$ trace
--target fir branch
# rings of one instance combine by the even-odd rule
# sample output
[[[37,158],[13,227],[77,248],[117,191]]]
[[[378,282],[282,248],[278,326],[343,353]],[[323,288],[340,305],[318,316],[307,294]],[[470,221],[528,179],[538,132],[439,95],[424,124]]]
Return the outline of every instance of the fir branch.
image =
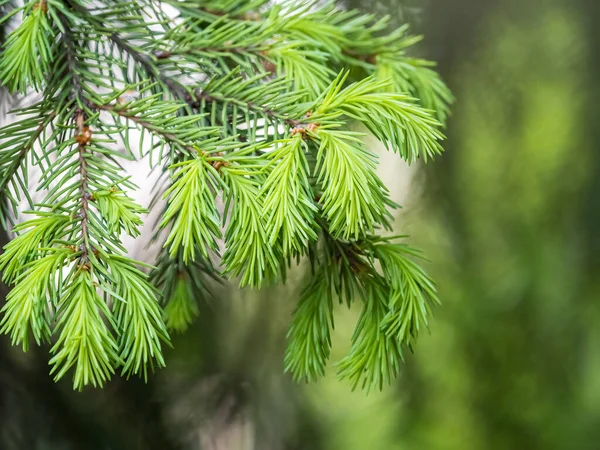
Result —
[[[221,237],[219,215],[215,204],[214,193],[216,189],[216,180],[211,174],[214,170],[201,155],[194,159],[175,164],[172,168],[177,169],[173,177],[173,185],[164,193],[164,198],[168,198],[168,206],[164,214],[160,227],[165,227],[174,219],[169,235],[164,245],[169,246],[171,257],[175,256],[182,247],[184,264],[195,258],[195,249],[198,248],[204,257],[208,257],[208,249],[216,252],[218,248],[216,240]]]
[[[175,98],[191,103],[193,99],[184,86],[173,77],[167,75],[160,70],[153,62],[150,56],[136,49],[128,43],[119,35],[113,32],[109,36],[112,41],[116,44],[118,48],[131,56],[146,72],[149,77],[165,85]]]
[[[352,345],[349,354],[338,363],[338,376],[342,379],[348,379],[353,389],[359,386],[367,391],[375,388],[382,389],[385,384],[391,384],[400,371],[400,363],[403,359],[400,343],[393,336],[385,334],[381,327],[381,322],[385,316],[387,307],[386,288],[379,283],[367,283],[364,305],[352,337]]]
[[[124,118],[133,122],[143,128],[162,137],[169,142],[175,144],[190,153],[196,153],[197,151],[195,147],[181,140],[177,134],[169,132],[165,127],[162,127],[152,121],[136,115],[130,112],[129,109],[132,105],[128,105],[123,107],[118,107],[114,105],[107,104],[103,105],[98,104],[93,106],[97,109],[107,111],[114,115]],[[179,108],[178,104],[175,109]],[[164,104],[160,106],[165,106]]]
[[[43,81],[52,59],[51,41],[54,36],[47,15],[47,5],[46,0],[40,0],[36,2],[28,2],[24,8],[25,18],[18,28],[11,33],[4,44],[4,49],[0,64],[0,79],[8,88],[10,92],[26,93],[28,86],[38,90],[43,86]]]
[[[117,344],[104,321],[106,320],[113,329],[115,326],[105,302],[99,297],[94,284],[89,270],[81,265],[72,276],[72,282],[63,293],[59,306],[60,318],[56,326],[60,331],[56,342],[50,351],[55,354],[50,361],[52,366],[51,374],[55,374],[55,380],[62,378],[71,367],[76,366],[73,381],[73,388],[81,390],[85,385],[102,386],[114,373],[114,367],[120,363]]]
[[[324,375],[331,348],[330,330],[333,329],[333,297],[330,283],[322,272],[316,276],[312,283],[307,286],[302,293],[296,309],[292,316],[292,320],[287,336],[288,342],[285,355],[285,371],[293,374],[294,379],[299,380],[312,381]]]
[[[15,211],[22,195],[28,197],[28,158],[43,171],[36,187],[48,193],[36,207],[35,218],[14,228],[18,235],[0,257],[4,280],[16,283],[3,310],[0,331],[24,347],[57,334],[51,361],[57,379],[74,367],[74,388],[105,383],[118,368],[126,376],[163,366],[162,345],[170,340],[166,329],[185,330],[209,296],[210,279],[240,277],[240,286],[259,286],[284,279],[292,257],[308,256],[312,269],[291,324],[285,367],[298,379],[313,379],[323,374],[329,355],[334,299],[351,306],[362,300],[363,308],[348,356],[339,363],[339,376],[368,389],[390,382],[398,373],[404,347],[413,349],[419,332],[426,328],[437,297],[433,282],[417,263],[417,252],[376,234],[389,226],[392,203],[376,173],[377,161],[357,134],[349,131],[352,120],[362,122],[379,140],[409,162],[427,160],[441,152],[442,129],[453,98],[431,64],[408,54],[420,37],[408,34],[406,26],[389,32],[387,20],[337,9],[334,2],[300,1],[264,8],[265,1],[220,0],[209,4],[166,0],[180,12],[174,19],[148,3],[102,3],[89,7],[76,0],[49,3],[41,0],[14,9],[24,12],[24,21],[9,38],[0,65],[0,78],[12,91],[41,90],[43,101],[21,113],[32,116],[0,129],[0,185],[7,201],[1,209],[5,221],[10,203]],[[151,164],[172,175],[170,187],[157,189],[168,200],[158,225],[168,230],[165,246],[148,280],[139,263],[126,258],[120,234],[138,235],[143,210],[126,192],[135,188],[118,163],[122,158],[133,159],[129,130],[140,131],[140,155],[150,155]],[[224,227],[226,248],[220,270],[208,263]],[[220,214],[215,199],[221,193],[227,204]],[[153,284],[164,294],[162,312]],[[113,149],[122,139],[126,153]]]
[[[317,210],[308,177],[308,166],[304,151],[305,144],[300,133],[282,141],[275,144],[280,146],[265,156],[271,161],[264,167],[270,170],[259,194],[263,199],[267,233],[270,246],[280,242],[284,257],[296,255],[303,253],[309,240],[317,239],[314,215]]]

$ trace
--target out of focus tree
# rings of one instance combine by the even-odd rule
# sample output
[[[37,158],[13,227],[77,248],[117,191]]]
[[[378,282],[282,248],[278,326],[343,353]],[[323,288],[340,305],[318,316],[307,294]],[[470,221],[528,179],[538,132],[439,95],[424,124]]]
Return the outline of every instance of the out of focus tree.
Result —
[[[431,335],[422,342],[415,357],[411,358],[398,385],[396,397],[377,398],[375,407],[355,398],[370,414],[343,406],[339,414],[347,420],[335,433],[347,449],[360,449],[375,442],[385,449],[504,449],[527,448],[554,449],[595,448],[599,437],[596,425],[600,417],[598,334],[593,324],[598,321],[600,293],[597,250],[598,190],[598,91],[593,75],[597,72],[598,32],[593,26],[594,6],[584,2],[577,4],[556,1],[532,4],[521,2],[429,1],[420,28],[428,37],[423,46],[441,62],[441,72],[459,99],[449,125],[449,151],[438,166],[424,171],[428,178],[427,205],[421,209],[422,220],[414,221],[414,211],[397,222],[400,229],[421,236],[432,258],[445,305],[437,313]],[[394,2],[358,2],[366,10]]]
[[[597,359],[590,350],[597,338],[590,322],[597,314],[598,287],[588,285],[590,268],[586,259],[585,227],[581,220],[582,201],[590,187],[590,169],[596,159],[587,117],[591,110],[590,94],[596,90],[588,75],[592,61],[584,18],[585,11],[557,2],[546,2],[545,7],[508,2],[491,6],[473,23],[452,22],[458,11],[470,10],[470,2],[437,3],[428,12],[440,42],[432,45],[451,54],[440,54],[445,74],[459,99],[450,128],[451,149],[441,166],[427,172],[438,184],[420,223],[410,226],[438,244],[429,248],[445,301],[432,334],[419,349],[418,365],[411,365],[398,389],[408,396],[398,448],[459,449],[493,449],[535,448],[554,449],[592,448],[597,439],[597,385],[588,371]]]

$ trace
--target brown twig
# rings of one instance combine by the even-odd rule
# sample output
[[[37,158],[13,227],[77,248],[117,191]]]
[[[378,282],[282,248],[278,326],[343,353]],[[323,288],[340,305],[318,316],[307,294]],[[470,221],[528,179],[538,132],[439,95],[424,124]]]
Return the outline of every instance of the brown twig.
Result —
[[[154,133],[161,135],[167,140],[176,143],[188,151],[193,152],[197,152],[196,148],[183,142],[174,134],[164,131],[139,117],[129,113],[126,109],[117,108],[112,105],[93,105],[97,109],[107,111],[129,120]]]
[[[86,147],[91,141],[92,132],[85,124],[86,117],[84,112],[79,109],[75,115],[75,120],[78,132],[74,139],[78,142],[78,156],[80,180],[80,199],[81,205],[79,215],[81,219],[81,235],[82,239],[81,258],[82,264],[86,264],[88,260],[88,214],[90,194],[88,190],[88,183],[86,153]]]

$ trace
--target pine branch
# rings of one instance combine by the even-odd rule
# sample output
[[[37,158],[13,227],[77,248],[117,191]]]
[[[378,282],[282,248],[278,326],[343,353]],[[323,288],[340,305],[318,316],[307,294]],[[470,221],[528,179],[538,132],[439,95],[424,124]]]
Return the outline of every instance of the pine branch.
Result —
[[[56,116],[55,111],[45,112],[43,105],[36,105],[21,111],[22,114],[35,113],[35,117],[21,120],[0,129],[0,141],[3,145],[0,157],[0,191],[3,197],[0,206],[0,220],[6,229],[6,218],[12,222],[7,203],[11,203],[14,215],[22,194],[27,198],[29,205],[33,206],[26,183],[27,178],[26,173],[28,168],[27,159],[31,154],[35,145]],[[19,169],[24,176],[18,176]],[[10,188],[12,185],[12,193]]]
[[[38,90],[42,87],[45,73],[48,69],[52,54],[51,45],[53,34],[47,15],[47,7],[46,0],[40,0],[36,2],[29,2],[24,7],[16,8],[16,12],[20,10],[24,12],[24,19],[21,25],[9,35],[4,45],[5,49],[0,60],[0,78],[6,86],[12,92],[26,93],[28,86]],[[1,21],[8,19],[2,16]]]
[[[118,34],[113,32],[109,36],[112,41],[118,46],[118,48],[130,55],[146,72],[148,77],[160,82],[166,86],[168,90],[172,93],[174,97],[189,103],[192,101],[191,95],[187,91],[185,87],[174,78],[163,73],[153,62],[151,57],[137,50],[131,45],[121,38]]]
[[[297,308],[292,317],[292,321],[288,333],[288,343],[285,356],[285,370],[292,373],[295,379],[300,380],[313,381],[325,374],[325,368],[330,355],[331,345],[330,330],[334,328],[333,319],[333,297],[329,281],[323,273],[316,276],[312,283],[307,286],[302,293]]]
[[[153,284],[163,292],[164,311],[167,317],[166,321],[168,329],[178,332],[184,332],[198,315],[200,310],[200,304],[206,304],[213,295],[210,287],[211,283],[220,283],[221,279],[217,271],[208,260],[203,258],[197,250],[193,262],[183,263],[183,253],[181,249],[174,259],[170,257],[168,251],[163,250],[159,256],[156,266],[150,274],[150,278]]]
[[[28,168],[35,164],[42,172],[36,188],[47,192],[43,201],[33,206],[34,218],[14,227],[16,235],[0,257],[4,280],[15,285],[4,306],[0,330],[23,347],[57,337],[51,350],[52,373],[59,379],[73,368],[74,389],[106,383],[118,369],[125,377],[165,365],[161,345],[170,343],[167,329],[183,331],[210,296],[209,284],[224,277],[239,279],[240,286],[259,287],[284,280],[292,258],[308,258],[312,268],[292,321],[284,364],[296,379],[311,380],[324,374],[330,351],[334,299],[349,306],[364,304],[349,354],[338,364],[338,375],[367,390],[391,382],[398,373],[404,348],[413,349],[437,301],[434,284],[418,264],[419,253],[377,233],[390,226],[391,211],[396,207],[376,173],[378,161],[358,133],[349,131],[353,121],[362,122],[379,141],[410,163],[439,155],[452,95],[429,63],[409,53],[421,37],[409,35],[406,27],[389,31],[387,20],[337,9],[334,2],[300,1],[265,7],[265,1],[219,0],[212,2],[164,1],[177,9],[179,17],[168,17],[151,2],[100,2],[92,7],[77,0],[59,2],[40,0],[8,8],[0,1],[7,18],[23,11],[24,22],[6,39],[0,60],[0,80],[12,91],[38,91],[43,101],[19,112],[28,117],[0,129],[0,187],[6,199],[0,210],[4,222],[11,205],[15,215],[22,196],[29,200]],[[158,223],[157,240],[166,228],[165,246],[149,278],[141,269],[143,263],[126,258],[120,235],[138,236],[144,210],[127,195],[135,188],[119,162],[136,158],[129,139],[132,129],[140,133],[139,153],[163,173],[156,194],[167,200]],[[217,253],[222,228],[226,247],[219,269],[208,263]],[[227,204],[222,213],[215,204],[220,194]],[[124,154],[113,147],[123,143]]]
[[[303,253],[308,240],[316,239],[314,215],[317,210],[308,177],[308,166],[304,152],[303,136],[299,133],[279,143],[279,147],[266,155],[270,161],[266,168],[271,170],[266,179],[260,192],[263,201],[267,235],[271,246],[280,243],[284,257],[294,256]]]
[[[151,132],[159,135],[169,142],[177,145],[184,150],[191,153],[196,153],[197,150],[191,145],[187,144],[179,138],[176,134],[169,132],[164,128],[154,123],[150,120],[145,119],[132,113],[125,107],[119,108],[109,104],[105,105],[98,105],[94,105],[94,108],[101,110],[107,111],[113,114],[131,121],[143,128]],[[176,109],[180,106],[176,105]]]

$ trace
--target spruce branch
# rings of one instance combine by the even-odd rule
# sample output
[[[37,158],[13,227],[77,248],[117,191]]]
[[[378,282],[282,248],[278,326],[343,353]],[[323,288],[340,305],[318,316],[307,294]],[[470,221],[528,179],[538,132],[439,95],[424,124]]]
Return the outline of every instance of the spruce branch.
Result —
[[[33,116],[13,123],[0,129],[0,141],[2,148],[0,155],[0,189],[2,200],[0,207],[2,225],[6,228],[6,220],[13,221],[9,212],[9,203],[12,207],[12,212],[16,215],[16,209],[21,199],[21,195],[25,196],[30,206],[33,207],[27,184],[27,158],[31,156],[34,146],[56,117],[56,111],[47,112],[42,104],[37,104],[23,110],[14,112],[22,114],[33,114]]]
[[[171,219],[175,219],[164,246],[169,246],[171,257],[175,256],[181,247],[183,251],[183,257],[184,263],[194,259],[196,246],[204,257],[208,257],[208,250],[217,251],[217,241],[221,236],[219,215],[217,210],[213,193],[216,189],[216,180],[212,173],[212,167],[201,155],[196,158],[173,165],[176,171],[173,177],[173,185],[165,192],[165,197],[169,197],[168,206],[163,216],[160,226],[164,227],[168,225]]]
[[[241,275],[240,286],[255,286],[260,288],[264,281],[273,282],[277,277],[282,256],[278,247],[270,245],[268,241],[267,229],[268,225],[262,213],[264,207],[263,200],[260,195],[260,183],[265,181],[239,163],[233,164],[226,162],[220,168],[220,173],[228,189],[227,206],[232,205],[227,230],[225,236],[226,250],[223,256],[224,275],[237,276]]]
[[[184,86],[173,77],[169,76],[161,71],[153,61],[150,56],[135,48],[123,39],[119,34],[112,32],[109,36],[111,40],[115,43],[120,50],[130,55],[144,70],[149,78],[157,81],[163,83],[175,98],[189,102],[191,101],[191,97]]]
[[[390,384],[400,371],[400,363],[403,359],[400,343],[392,336],[386,334],[381,328],[381,322],[385,316],[387,302],[386,287],[374,282],[367,284],[363,307],[352,337],[352,344],[349,354],[338,363],[338,376],[342,379],[348,379],[353,389],[359,386],[367,391],[374,389],[382,389],[385,384]]]
[[[324,375],[331,348],[331,342],[330,331],[333,327],[333,297],[332,288],[324,273],[319,273],[315,278],[302,292],[297,308],[292,316],[292,321],[288,333],[288,343],[285,356],[285,370],[291,372],[295,379],[301,380],[312,381]]]
[[[0,186],[3,192],[2,222],[11,221],[23,196],[29,201],[34,218],[14,227],[16,235],[0,257],[4,280],[14,285],[1,314],[0,331],[22,347],[50,340],[52,373],[59,379],[72,369],[74,388],[105,384],[116,371],[148,377],[148,370],[166,365],[161,346],[170,344],[167,330],[183,331],[198,316],[202,303],[210,301],[210,284],[234,277],[241,286],[258,287],[284,281],[292,258],[307,258],[312,265],[289,331],[285,367],[295,378],[311,380],[324,374],[330,352],[334,299],[350,307],[363,303],[350,352],[338,365],[338,376],[350,380],[353,387],[380,388],[398,374],[404,348],[413,349],[437,302],[435,285],[419,265],[419,253],[379,233],[390,226],[394,205],[376,172],[378,160],[350,124],[361,121],[381,143],[410,163],[438,156],[452,96],[430,62],[413,56],[414,47],[421,37],[410,35],[406,27],[389,31],[387,20],[338,9],[334,2],[296,1],[268,6],[265,0],[127,2],[33,1],[19,7],[0,1],[7,18],[23,12],[23,21],[4,43],[0,65],[0,82],[14,92],[38,91],[41,101],[18,112],[24,117],[0,129]],[[162,172],[155,196],[166,200],[154,237],[164,242],[155,268],[127,258],[120,235],[139,236],[145,210],[129,194],[137,189],[120,163],[150,155],[150,166]],[[44,192],[44,199],[34,205],[29,196],[28,170],[35,165],[42,171],[36,189]],[[211,264],[222,238],[226,247],[218,268]],[[131,131],[139,132],[139,152],[132,150]],[[178,11],[173,18],[160,11],[167,3]],[[216,206],[219,195],[225,200],[224,212]]]
[[[58,307],[60,316],[56,326],[59,331],[58,338],[51,351],[54,355],[49,362],[52,366],[51,374],[55,374],[55,380],[63,377],[71,367],[75,367],[73,385],[75,389],[80,389],[86,385],[101,386],[108,381],[114,372],[114,367],[120,363],[117,344],[108,327],[116,328],[106,304],[99,296],[89,268],[80,265],[72,276],[71,282],[62,294]]]
[[[375,173],[378,158],[363,147],[360,133],[319,127],[314,133],[316,139],[320,142],[317,160],[318,181],[322,186],[321,202],[324,216],[328,219],[330,231],[333,235],[356,239],[367,233],[372,233],[378,225],[386,223],[390,215],[386,208],[393,205],[387,197],[387,189]]]
[[[168,329],[177,332],[184,332],[199,314],[201,304],[207,304],[212,296],[211,283],[220,283],[221,279],[217,271],[210,262],[197,252],[192,261],[185,264],[183,260],[183,253],[181,249],[173,260],[166,249],[160,253],[155,267],[149,276],[152,284],[161,290],[165,314],[167,318],[166,322]]]
[[[75,138],[78,144],[78,167],[80,178],[79,186],[80,198],[80,207],[78,217],[80,220],[82,249],[81,260],[87,263],[90,246],[88,232],[88,201],[91,195],[88,189],[88,179],[86,153],[86,147],[89,143],[91,139],[91,132],[89,128],[84,125],[85,121],[85,114],[79,109],[75,114],[75,121],[78,133]],[[74,88],[77,89],[77,83]]]
[[[13,345],[21,344],[24,351],[28,350],[32,333],[37,345],[41,345],[42,341],[50,341],[51,330],[47,312],[48,304],[45,300],[49,295],[55,296],[53,285],[47,281],[56,277],[58,271],[62,270],[65,261],[72,253],[70,249],[64,248],[50,249],[47,254],[30,265],[17,279],[17,285],[9,293],[2,311],[4,315],[2,320],[0,332],[9,334]]]
[[[160,125],[166,114],[175,112],[182,106],[177,103],[173,103],[170,109],[165,108],[170,105],[162,101],[159,105],[160,110],[156,110],[154,116],[151,109],[153,102],[145,99],[139,103],[144,103],[145,110],[144,118],[135,114],[132,110],[138,109],[138,105],[130,104],[124,107],[116,107],[110,104],[102,105],[94,105],[96,109],[107,111],[116,116],[124,118],[131,121],[152,133],[158,134],[168,142],[176,145],[187,152],[192,153],[197,152],[196,148],[182,140],[177,134],[168,131],[168,127],[173,125],[172,121],[166,127]]]
[[[308,241],[317,238],[314,216],[317,209],[308,177],[309,169],[305,154],[305,144],[300,132],[275,144],[280,146],[265,155],[270,160],[265,169],[270,169],[259,195],[263,198],[263,214],[266,218],[266,228],[269,244],[274,245],[280,241],[284,257],[293,256],[303,253]]]
[[[25,93],[29,87],[39,90],[43,85],[44,75],[48,70],[52,57],[51,41],[55,37],[47,16],[48,9],[46,0],[28,2],[18,10],[23,11],[24,19],[20,26],[10,34],[6,40],[0,64],[0,79],[10,92],[18,92]],[[4,20],[3,16],[0,20]]]

